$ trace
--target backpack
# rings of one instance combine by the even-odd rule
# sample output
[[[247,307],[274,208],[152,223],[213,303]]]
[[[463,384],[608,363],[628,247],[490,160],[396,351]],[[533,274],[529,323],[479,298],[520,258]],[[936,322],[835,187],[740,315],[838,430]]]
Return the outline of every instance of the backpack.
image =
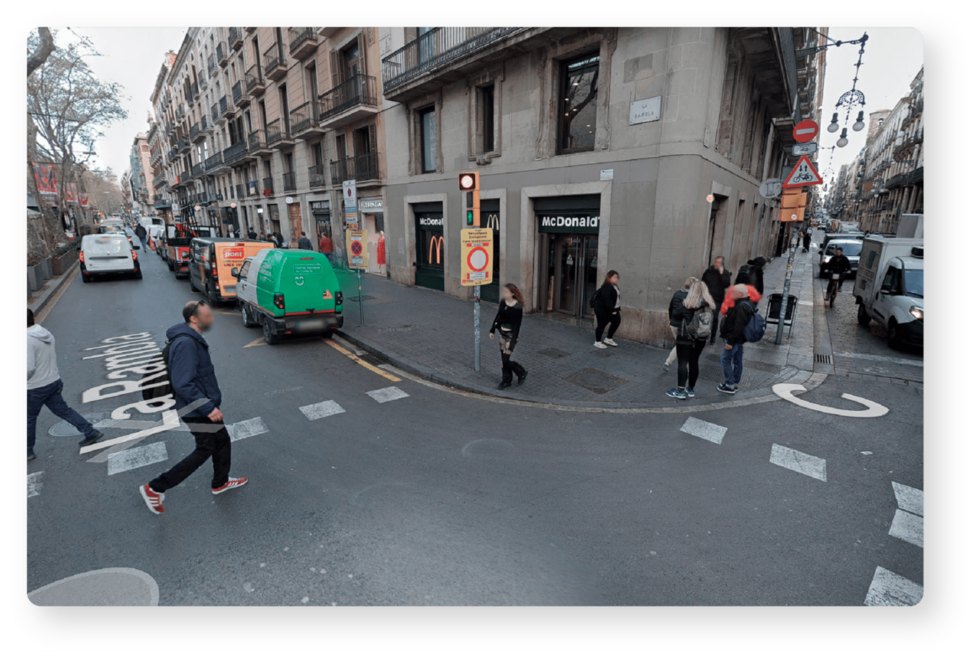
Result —
[[[591,308],[595,308],[597,303],[599,300],[599,289],[593,292],[591,296],[589,301],[589,305]]]
[[[695,311],[692,322],[688,327],[687,331],[691,336],[698,340],[708,340],[711,334],[713,319],[713,312],[707,305]]]
[[[743,333],[745,341],[753,343],[760,341],[764,336],[766,329],[766,322],[762,315],[751,305],[753,312],[753,316],[745,327]]]
[[[166,378],[166,381],[151,388],[147,388],[142,391],[144,400],[149,400],[162,397],[173,394],[174,390],[169,377],[169,352],[173,341],[182,336],[190,337],[199,347],[200,342],[190,334],[182,333],[167,341],[161,353],[162,360],[165,368],[162,372],[155,375],[161,378]]]
[[[745,264],[739,268],[736,280],[737,283],[748,283],[752,281],[752,266],[749,264]]]

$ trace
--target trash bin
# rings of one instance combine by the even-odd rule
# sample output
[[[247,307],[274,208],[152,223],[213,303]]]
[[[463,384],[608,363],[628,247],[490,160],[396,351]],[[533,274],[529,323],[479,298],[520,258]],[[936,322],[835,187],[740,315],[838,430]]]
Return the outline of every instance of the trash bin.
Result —
[[[765,322],[776,324],[778,323],[783,299],[783,293],[771,293],[769,296],[769,302]],[[793,318],[798,298],[794,295],[789,295],[786,311],[785,320],[785,325],[789,330],[789,339],[793,323]]]

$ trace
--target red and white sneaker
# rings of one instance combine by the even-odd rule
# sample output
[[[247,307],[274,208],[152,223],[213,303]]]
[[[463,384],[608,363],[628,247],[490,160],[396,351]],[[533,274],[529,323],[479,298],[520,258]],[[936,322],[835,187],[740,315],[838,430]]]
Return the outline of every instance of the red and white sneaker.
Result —
[[[139,487],[139,491],[149,510],[155,514],[162,514],[165,510],[162,504],[166,494],[156,492],[149,487],[149,484],[145,484]]]
[[[248,478],[234,478],[232,477],[222,486],[218,488],[212,488],[212,493],[216,495],[224,492],[244,485],[248,482]]]

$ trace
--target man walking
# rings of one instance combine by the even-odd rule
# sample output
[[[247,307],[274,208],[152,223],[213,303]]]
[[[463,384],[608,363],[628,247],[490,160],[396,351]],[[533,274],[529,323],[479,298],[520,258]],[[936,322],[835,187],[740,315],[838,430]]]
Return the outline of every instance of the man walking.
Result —
[[[707,286],[709,293],[718,307],[723,301],[727,289],[731,283],[730,273],[724,267],[724,258],[718,255],[714,260],[712,266],[705,271],[701,279]],[[719,314],[714,314],[712,324],[709,344],[714,345],[719,322]]]
[[[747,285],[737,284],[732,288],[732,297],[735,302],[733,307],[724,319],[720,332],[721,338],[726,340],[720,361],[724,376],[724,384],[718,385],[717,390],[726,394],[734,394],[738,391],[743,369],[743,350],[745,341],[744,331],[753,317],[755,310],[749,299]]]
[[[57,365],[54,336],[46,329],[35,322],[33,310],[27,310],[27,406],[28,418],[27,441],[27,461],[35,459],[34,449],[36,437],[36,423],[42,407],[46,406],[57,416],[73,425],[84,437],[79,446],[87,446],[95,443],[103,437],[103,433],[94,428],[92,424],[69,406],[62,397],[63,383],[60,377]]]
[[[231,463],[231,440],[220,410],[221,394],[209,353],[209,347],[202,334],[213,324],[213,314],[208,304],[202,300],[189,302],[183,307],[183,317],[186,323],[174,325],[166,333],[169,344],[168,357],[169,378],[175,395],[177,411],[185,412],[181,418],[188,426],[196,442],[196,449],[170,470],[138,488],[150,512],[160,514],[164,512],[163,501],[165,492],[181,483],[210,458],[213,462],[214,474],[211,485],[214,495],[245,485],[248,479],[228,477]]]
[[[258,238],[258,234],[256,233],[254,229],[250,229],[248,233],[248,238],[252,240],[256,240]]]
[[[307,236],[305,232],[303,231],[298,241],[298,248],[303,250],[307,250],[311,251],[314,250],[313,246],[310,240]]]
[[[143,249],[147,248],[146,247],[146,235],[147,233],[145,228],[142,224],[137,224],[135,228],[135,232],[141,243]]]
[[[333,243],[331,239],[327,234],[323,234],[320,240],[319,245],[320,252],[326,255],[328,261],[332,264]]]

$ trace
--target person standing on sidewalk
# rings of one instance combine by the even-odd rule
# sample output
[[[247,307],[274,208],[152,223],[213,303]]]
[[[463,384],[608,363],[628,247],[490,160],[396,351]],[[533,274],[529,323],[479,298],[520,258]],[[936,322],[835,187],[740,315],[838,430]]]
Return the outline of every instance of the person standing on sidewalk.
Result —
[[[677,334],[676,343],[679,364],[678,371],[678,386],[666,392],[668,396],[682,400],[695,397],[694,389],[698,378],[698,360],[705,346],[710,329],[714,327],[711,319],[706,319],[701,325],[700,318],[705,314],[715,317],[715,303],[704,280],[698,281],[691,287],[682,304],[682,321]]]
[[[329,262],[332,264],[333,243],[331,239],[327,234],[323,234],[320,240],[319,245],[320,252],[324,254]]]
[[[499,309],[490,329],[490,340],[494,339],[494,334],[498,331],[502,365],[502,380],[498,387],[499,391],[511,386],[513,374],[517,374],[517,385],[521,385],[525,381],[528,371],[522,366],[511,359],[517,343],[522,321],[524,300],[520,291],[514,284],[508,283],[501,289],[501,299]]]
[[[685,282],[682,288],[674,293],[670,303],[668,311],[670,324],[669,328],[674,340],[677,336],[682,319],[683,304],[690,289],[699,280],[694,277],[689,277]],[[662,368],[664,372],[668,372],[670,367],[676,360],[678,355],[676,347],[674,345]]]
[[[612,270],[607,273],[604,283],[594,294],[594,310],[596,318],[595,340],[594,346],[600,349],[618,346],[613,337],[621,322],[620,307],[620,291],[618,287],[619,275],[616,271]],[[607,337],[602,342],[603,330],[608,325]]]
[[[247,484],[247,478],[233,478],[228,475],[231,463],[231,439],[219,409],[222,399],[208,345],[202,334],[212,326],[213,313],[205,300],[187,302],[181,312],[186,323],[174,325],[167,330],[169,377],[175,396],[177,410],[183,412],[182,419],[188,426],[196,442],[194,451],[171,469],[138,489],[149,510],[157,515],[164,512],[163,501],[165,492],[181,483],[209,459],[213,460],[214,474],[211,484],[212,493],[216,495]]]
[[[312,244],[310,240],[307,236],[305,232],[303,231],[298,241],[298,248],[304,250],[313,251],[314,249]]]
[[[58,372],[54,337],[47,329],[35,323],[34,312],[28,308],[27,313],[27,461],[35,459],[34,449],[36,438],[36,422],[42,408],[46,406],[57,416],[73,425],[84,437],[79,446],[89,446],[103,438],[104,433],[95,429],[91,423],[69,406],[62,397],[63,383]]]
[[[720,360],[724,376],[724,383],[717,386],[719,392],[727,394],[734,394],[738,391],[743,369],[743,350],[745,341],[744,332],[756,311],[748,296],[747,285],[739,284],[732,288],[733,307],[725,318],[720,331],[721,337],[726,341]]]
[[[715,302],[724,300],[726,290],[731,286],[731,279],[730,272],[724,268],[724,258],[718,255],[714,260],[712,266],[703,273],[702,280],[706,285],[709,291],[711,298]],[[714,345],[719,321],[719,315],[715,313],[713,317],[711,332],[709,340],[710,345]]]

